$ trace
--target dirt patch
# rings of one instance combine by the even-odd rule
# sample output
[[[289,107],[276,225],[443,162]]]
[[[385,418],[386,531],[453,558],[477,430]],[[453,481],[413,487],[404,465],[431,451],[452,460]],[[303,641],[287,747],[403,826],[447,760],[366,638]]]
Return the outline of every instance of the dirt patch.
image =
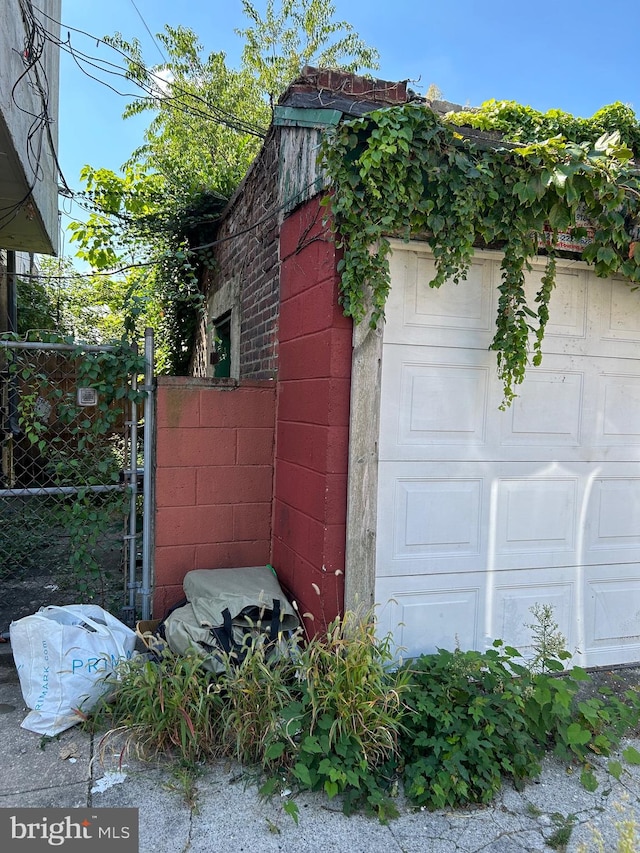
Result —
[[[23,569],[0,577],[0,633],[7,632],[12,621],[34,613],[42,606],[90,603],[101,605],[119,619],[123,619],[123,606],[125,602],[125,588],[121,544],[116,542],[105,548],[100,560],[101,578],[92,580],[90,590],[79,592],[77,579],[71,575],[51,548],[49,554],[42,553],[37,562],[38,568]]]

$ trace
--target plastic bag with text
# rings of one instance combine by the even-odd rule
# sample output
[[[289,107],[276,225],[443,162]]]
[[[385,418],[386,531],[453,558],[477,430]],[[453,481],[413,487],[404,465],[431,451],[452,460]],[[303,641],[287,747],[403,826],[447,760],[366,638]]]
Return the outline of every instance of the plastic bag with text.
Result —
[[[97,605],[69,605],[61,607],[53,606],[41,608],[38,612],[10,623],[10,642],[24,700],[28,708],[32,709],[20,726],[42,735],[54,736],[80,722],[114,683],[114,668],[119,661],[131,657],[134,650],[136,638],[135,632]]]

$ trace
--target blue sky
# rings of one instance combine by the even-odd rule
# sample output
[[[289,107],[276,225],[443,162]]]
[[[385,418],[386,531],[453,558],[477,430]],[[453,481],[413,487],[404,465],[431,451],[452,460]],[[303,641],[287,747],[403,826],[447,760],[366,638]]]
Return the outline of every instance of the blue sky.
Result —
[[[364,40],[381,52],[379,76],[389,80],[411,79],[413,88],[422,93],[434,82],[449,101],[474,105],[490,98],[514,99],[543,111],[555,107],[586,117],[602,106],[620,99],[640,111],[640,80],[633,34],[637,23],[637,2],[614,0],[604,3],[587,0],[574,4],[522,4],[500,0],[439,0],[335,0],[336,18],[349,21]],[[155,65],[161,58],[135,7],[139,10],[148,28],[155,34],[166,24],[190,26],[198,35],[206,51],[225,50],[230,66],[238,66],[242,44],[234,29],[246,23],[239,0],[62,0],[62,39],[66,38],[69,26],[99,37],[119,31],[125,38],[138,37],[147,62]],[[67,182],[74,190],[80,187],[79,172],[84,163],[117,169],[141,141],[146,119],[120,119],[125,100],[83,74],[65,52],[61,58],[60,110],[59,121],[60,159]],[[72,45],[87,53],[114,60],[104,45],[97,47],[96,42],[71,31]],[[254,0],[257,8],[264,8],[265,0]]]

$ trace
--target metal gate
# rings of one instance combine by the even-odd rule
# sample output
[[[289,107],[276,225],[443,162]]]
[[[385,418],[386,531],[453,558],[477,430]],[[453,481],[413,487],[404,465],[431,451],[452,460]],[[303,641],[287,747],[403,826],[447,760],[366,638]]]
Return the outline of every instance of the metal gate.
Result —
[[[0,474],[0,585],[6,588],[15,583],[28,583],[31,578],[44,587],[36,598],[43,603],[97,603],[117,613],[131,625],[138,616],[149,619],[151,603],[151,508],[153,425],[153,331],[146,330],[143,357],[135,345],[97,346],[38,341],[0,341],[0,443],[2,454]]]

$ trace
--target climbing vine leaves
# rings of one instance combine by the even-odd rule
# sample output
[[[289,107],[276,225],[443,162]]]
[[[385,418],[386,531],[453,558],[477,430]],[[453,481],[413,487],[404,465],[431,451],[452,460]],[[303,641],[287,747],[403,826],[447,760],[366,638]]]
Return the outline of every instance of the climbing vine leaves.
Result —
[[[621,275],[633,283],[640,282],[640,177],[632,158],[640,146],[640,126],[630,108],[617,104],[603,108],[591,119],[577,119],[557,110],[544,115],[508,102],[490,102],[475,113],[451,114],[442,119],[423,104],[411,103],[399,108],[380,110],[338,126],[324,142],[321,161],[331,180],[331,191],[326,200],[332,212],[332,223],[342,248],[340,301],[346,314],[358,322],[366,318],[374,329],[382,318],[390,285],[388,261],[389,237],[428,239],[435,260],[436,274],[430,286],[439,287],[446,281],[464,282],[476,247],[500,249],[503,253],[495,335],[489,348],[496,351],[505,405],[510,405],[530,361],[538,365],[555,277],[558,236],[570,230],[574,241],[589,236],[581,256],[601,277]],[[525,293],[525,275],[536,256],[546,255],[546,269],[532,305]],[[468,133],[470,123],[484,131],[499,130],[488,139]],[[576,226],[576,222],[588,222],[589,228]]]

